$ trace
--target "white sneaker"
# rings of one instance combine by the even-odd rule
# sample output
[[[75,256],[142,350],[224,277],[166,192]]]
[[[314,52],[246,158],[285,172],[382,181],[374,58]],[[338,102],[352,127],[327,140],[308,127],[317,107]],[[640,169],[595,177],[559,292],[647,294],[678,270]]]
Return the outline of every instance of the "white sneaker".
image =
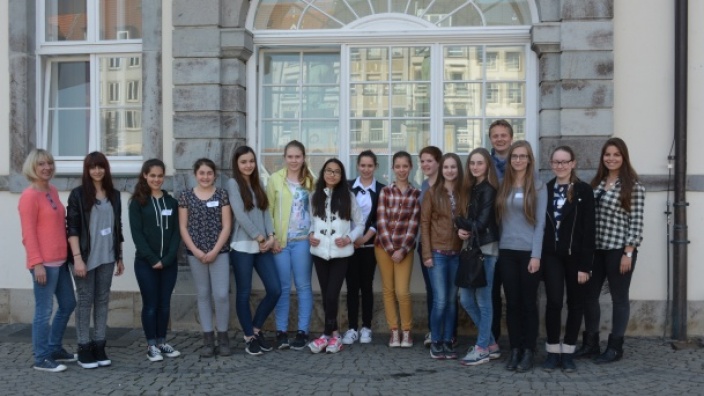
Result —
[[[409,348],[413,346],[413,340],[411,336],[410,331],[403,331],[402,341],[401,342],[400,346],[405,348]]]
[[[360,332],[360,343],[364,344],[371,343],[372,341],[372,331],[370,328],[362,327],[361,331]]]
[[[353,329],[348,329],[350,330],[347,330],[343,338],[342,339],[342,344],[348,345],[352,345],[358,338],[358,333],[357,331]]]
[[[399,330],[392,330],[390,336],[389,343],[389,347],[399,347],[401,346],[400,339]]]
[[[431,343],[432,345],[431,333],[429,332],[425,334],[424,341],[424,346],[426,347],[430,347]]]

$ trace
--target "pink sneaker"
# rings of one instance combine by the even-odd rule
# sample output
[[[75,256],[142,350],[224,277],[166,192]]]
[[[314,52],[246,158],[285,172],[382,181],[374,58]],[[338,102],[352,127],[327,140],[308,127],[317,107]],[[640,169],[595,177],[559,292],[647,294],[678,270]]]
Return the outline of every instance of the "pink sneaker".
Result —
[[[309,347],[312,353],[319,353],[325,350],[328,345],[329,340],[327,336],[323,335],[309,343]]]
[[[343,348],[342,341],[340,337],[333,337],[328,340],[327,348],[326,346],[326,352],[329,353],[336,353],[342,350]]]

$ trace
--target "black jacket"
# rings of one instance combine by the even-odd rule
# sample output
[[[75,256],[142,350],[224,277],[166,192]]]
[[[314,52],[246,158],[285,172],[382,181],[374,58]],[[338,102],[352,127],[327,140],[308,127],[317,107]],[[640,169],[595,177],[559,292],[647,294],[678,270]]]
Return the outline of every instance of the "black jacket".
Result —
[[[555,231],[557,227],[554,216],[554,191],[556,179],[554,178],[547,183],[548,202],[546,214],[546,225],[543,242],[543,256],[547,254],[569,256],[575,261],[579,272],[591,272],[593,264],[593,256],[595,248],[595,203],[592,189],[590,185],[581,181],[571,185],[574,190],[572,202],[566,199],[562,211],[562,219],[559,230],[559,239],[555,241]]]
[[[66,222],[67,220],[67,231],[68,237],[77,236],[79,239],[80,252],[83,260],[86,263],[90,254],[91,244],[91,240],[89,226],[91,208],[85,208],[83,196],[83,188],[80,186],[73,189],[70,194],[68,200]],[[111,201],[114,215],[114,221],[112,233],[113,237],[113,243],[116,261],[122,258],[121,244],[124,240],[122,232],[121,213],[121,204],[120,193],[114,190],[114,195]],[[73,253],[69,255],[69,262],[73,262]]]
[[[497,190],[485,180],[484,181],[472,187],[471,195],[466,217],[464,218],[459,216],[455,218],[455,224],[457,228],[472,232],[473,227],[476,227],[478,235],[478,242],[480,246],[499,240],[499,229],[496,221],[495,206],[495,202]]]
[[[371,198],[372,207],[368,217],[367,217],[364,229],[363,236],[368,231],[370,227],[374,227],[376,230],[377,214],[378,198],[382,188],[384,188],[386,185],[376,181],[375,187],[375,191],[369,191]],[[352,188],[356,181],[356,179],[352,179],[347,181],[351,192],[356,196],[361,192],[363,192],[364,189],[360,187]],[[370,245],[375,243],[376,234],[365,244]]]

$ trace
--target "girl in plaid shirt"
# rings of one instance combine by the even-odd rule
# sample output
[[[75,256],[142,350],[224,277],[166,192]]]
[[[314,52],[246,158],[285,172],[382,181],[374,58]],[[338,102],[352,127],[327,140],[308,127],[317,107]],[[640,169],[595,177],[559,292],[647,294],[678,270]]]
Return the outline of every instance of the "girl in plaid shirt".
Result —
[[[377,237],[375,243],[375,255],[381,275],[385,312],[391,335],[389,342],[389,347],[411,347],[413,343],[410,333],[412,325],[412,308],[409,288],[413,261],[415,241],[419,225],[420,209],[419,199],[420,191],[411,185],[408,179],[412,166],[411,155],[403,150],[394,154],[392,161],[395,180],[392,184],[383,188],[379,196],[377,211]],[[397,301],[399,309],[403,334],[403,341],[398,329]]]
[[[621,359],[623,352],[623,341],[630,314],[629,289],[637,255],[637,248],[642,240],[644,212],[645,190],[638,180],[637,174],[631,165],[628,150],[624,141],[619,138],[610,138],[604,145],[601,152],[601,161],[596,175],[591,183],[594,190],[596,205],[596,247],[593,270],[585,308],[585,338],[583,347],[579,351],[582,357],[598,355],[595,359],[595,363],[608,363]],[[599,297],[605,279],[608,279],[613,308],[611,333],[609,337],[607,349],[599,356],[599,330],[600,314]]]

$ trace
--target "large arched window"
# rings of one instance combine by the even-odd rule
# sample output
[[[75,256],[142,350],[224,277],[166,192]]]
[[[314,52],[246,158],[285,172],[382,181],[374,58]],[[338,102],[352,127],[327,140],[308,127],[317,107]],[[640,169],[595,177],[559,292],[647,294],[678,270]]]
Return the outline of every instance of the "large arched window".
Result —
[[[340,157],[348,166],[348,174],[355,176],[355,156],[364,149],[373,149],[381,163],[376,177],[385,182],[390,181],[390,158],[396,151],[405,150],[414,155],[427,144],[437,145],[445,152],[464,154],[477,146],[488,146],[487,127],[495,119],[504,118],[513,123],[517,138],[535,139],[529,131],[535,130],[535,59],[530,49],[530,27],[534,18],[534,5],[528,0],[262,0],[254,4],[248,19],[248,26],[254,33],[255,55],[248,65],[249,78],[248,103],[257,103],[256,109],[250,107],[248,115],[248,139],[257,149],[267,172],[271,173],[282,165],[282,147],[293,138],[306,144],[313,171],[317,172],[324,161],[331,156]],[[415,172],[414,182],[422,182],[422,173]]]

